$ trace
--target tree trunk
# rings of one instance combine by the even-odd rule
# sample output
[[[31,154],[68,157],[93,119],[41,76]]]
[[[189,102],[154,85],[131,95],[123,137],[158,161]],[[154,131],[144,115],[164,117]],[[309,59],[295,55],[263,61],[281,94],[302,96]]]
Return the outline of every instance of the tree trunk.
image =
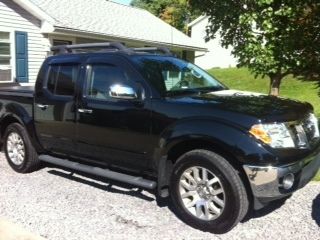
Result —
[[[278,96],[279,96],[280,91],[280,87],[281,81],[283,77],[281,74],[277,73],[278,74],[271,74],[269,75],[270,79],[270,86],[269,95]]]

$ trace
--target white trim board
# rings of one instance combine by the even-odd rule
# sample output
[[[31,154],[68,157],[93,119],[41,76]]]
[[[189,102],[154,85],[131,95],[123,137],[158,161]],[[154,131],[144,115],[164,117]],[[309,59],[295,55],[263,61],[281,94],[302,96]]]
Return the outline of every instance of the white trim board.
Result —
[[[33,15],[43,21],[47,21],[53,24],[55,21],[54,19],[42,10],[37,6],[28,0],[13,0],[16,4],[20,5],[20,6],[28,11]]]

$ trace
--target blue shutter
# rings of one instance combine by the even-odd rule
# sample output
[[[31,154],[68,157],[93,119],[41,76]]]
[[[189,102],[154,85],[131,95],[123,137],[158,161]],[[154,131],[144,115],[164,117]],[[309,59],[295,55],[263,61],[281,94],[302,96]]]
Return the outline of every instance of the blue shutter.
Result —
[[[15,34],[15,43],[16,49],[15,47],[16,53],[16,78],[17,82],[22,82],[20,83],[28,82],[28,37],[27,32],[20,32],[16,31]]]

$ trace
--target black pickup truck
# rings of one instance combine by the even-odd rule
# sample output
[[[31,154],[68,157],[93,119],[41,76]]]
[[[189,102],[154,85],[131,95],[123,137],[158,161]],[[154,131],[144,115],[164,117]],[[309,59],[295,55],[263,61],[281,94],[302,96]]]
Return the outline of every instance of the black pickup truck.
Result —
[[[195,65],[176,57],[166,48],[127,48],[119,43],[102,43],[59,46],[51,48],[55,54],[45,60],[40,70],[34,89],[30,87],[9,87],[0,89],[0,125],[1,141],[8,163],[17,172],[26,173],[36,170],[43,161],[69,169],[100,176],[143,188],[155,190],[157,196],[164,198],[170,196],[177,216],[195,228],[216,233],[227,232],[243,219],[249,209],[258,209],[275,200],[288,197],[295,191],[306,185],[315,175],[320,165],[320,143],[318,121],[310,104],[260,94],[230,90],[210,75]]]

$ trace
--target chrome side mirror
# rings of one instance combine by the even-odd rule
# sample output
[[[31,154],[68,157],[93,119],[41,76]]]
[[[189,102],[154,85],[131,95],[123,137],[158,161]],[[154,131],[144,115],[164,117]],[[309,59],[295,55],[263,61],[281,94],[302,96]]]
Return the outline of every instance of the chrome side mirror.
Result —
[[[131,100],[138,99],[138,96],[136,92],[132,87],[125,85],[115,84],[110,87],[109,93],[110,97],[118,99],[122,99]]]

